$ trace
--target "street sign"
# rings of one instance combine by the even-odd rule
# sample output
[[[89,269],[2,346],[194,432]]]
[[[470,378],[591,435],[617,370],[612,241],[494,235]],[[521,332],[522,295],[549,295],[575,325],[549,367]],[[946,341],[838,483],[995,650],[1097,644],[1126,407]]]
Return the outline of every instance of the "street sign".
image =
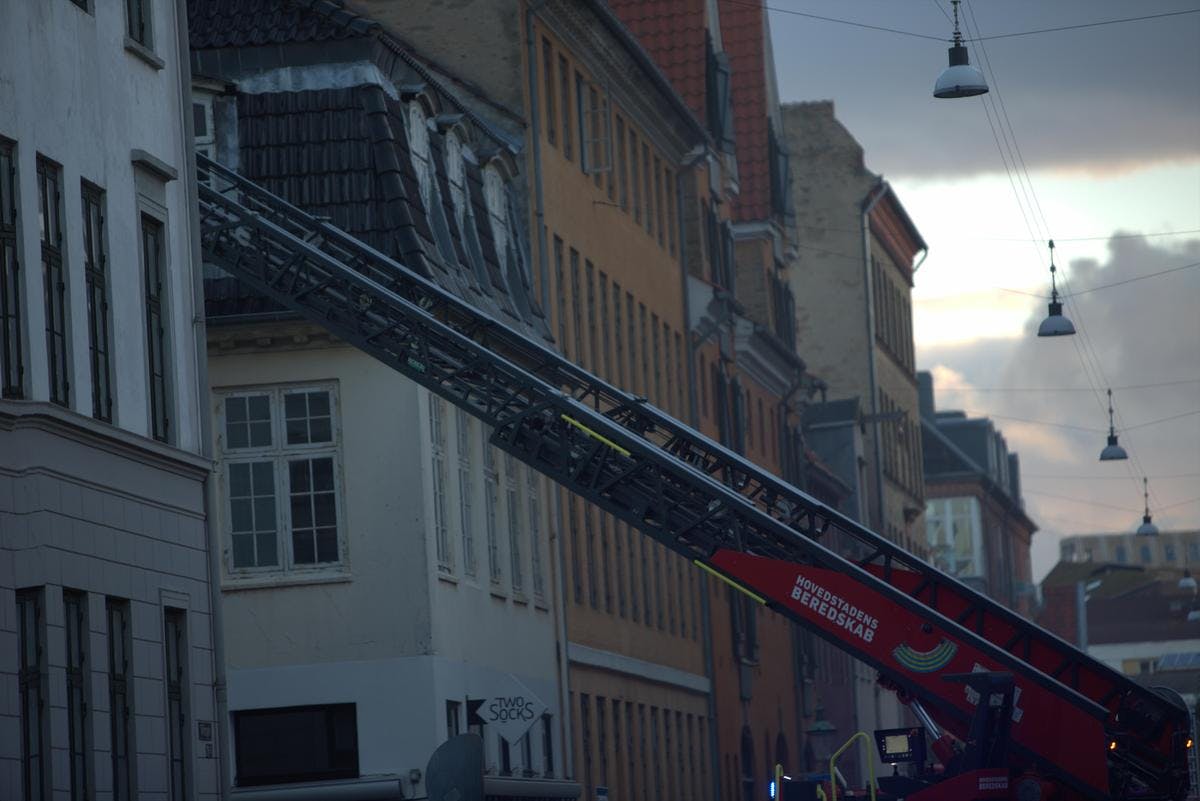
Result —
[[[467,698],[467,725],[486,725],[499,733],[509,744],[516,745],[524,735],[546,711],[546,705],[514,677],[508,676],[502,686],[496,687],[484,698]]]

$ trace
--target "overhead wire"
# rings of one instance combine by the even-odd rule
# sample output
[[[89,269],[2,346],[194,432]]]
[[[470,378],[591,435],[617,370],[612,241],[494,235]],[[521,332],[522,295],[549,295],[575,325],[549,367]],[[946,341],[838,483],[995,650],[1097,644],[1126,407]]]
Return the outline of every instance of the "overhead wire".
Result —
[[[1016,141],[1015,131],[1008,116],[999,85],[984,42],[994,37],[983,37],[971,1],[965,0],[968,15],[963,16],[963,26],[974,29],[974,36],[971,40],[979,43],[979,51],[990,78],[991,94],[980,96],[999,152],[1033,246],[1037,239],[1050,240],[1048,222],[1031,180],[1027,166]],[[1085,376],[1101,411],[1106,410],[1100,388],[1109,385],[1097,352],[1086,331],[1083,316],[1077,303],[1071,302],[1072,315],[1076,320],[1077,335],[1071,338]],[[1126,464],[1131,480],[1138,484],[1133,468],[1143,475],[1147,472],[1126,439],[1126,450],[1130,457]],[[997,137],[992,120],[993,113],[1003,135]],[[1065,291],[1069,292],[1069,282],[1064,273],[1061,279]],[[1125,424],[1113,402],[1114,417]],[[1000,142],[1001,137],[1010,148],[1007,154]],[[1032,216],[1035,225],[1029,224]],[[1160,504],[1155,496],[1155,506]],[[1017,183],[1022,187],[1018,192]]]
[[[1191,14],[1200,12],[1199,8],[1121,18],[997,34],[988,36],[964,37],[963,42],[979,42],[1028,36],[1151,20]],[[832,17],[746,0],[724,0],[727,2],[748,7],[758,8],[776,13],[800,17],[865,29],[923,39],[944,42],[951,40],[947,37]]]
[[[1033,393],[1052,392],[1093,392],[1092,387],[977,387],[968,385],[950,386],[940,384],[936,387],[938,392],[949,391],[1006,392],[1029,392]],[[1178,386],[1200,383],[1200,378],[1195,379],[1183,379],[1118,386],[1110,387],[1114,392]]]

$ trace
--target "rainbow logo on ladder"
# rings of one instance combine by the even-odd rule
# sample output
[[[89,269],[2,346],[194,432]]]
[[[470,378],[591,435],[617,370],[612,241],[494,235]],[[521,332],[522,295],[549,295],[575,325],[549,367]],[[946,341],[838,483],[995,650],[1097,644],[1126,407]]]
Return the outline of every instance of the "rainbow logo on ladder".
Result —
[[[957,645],[943,638],[938,644],[928,651],[919,651],[906,644],[899,645],[893,651],[893,656],[899,664],[911,671],[921,673],[929,673],[939,670],[947,664],[957,652]]]

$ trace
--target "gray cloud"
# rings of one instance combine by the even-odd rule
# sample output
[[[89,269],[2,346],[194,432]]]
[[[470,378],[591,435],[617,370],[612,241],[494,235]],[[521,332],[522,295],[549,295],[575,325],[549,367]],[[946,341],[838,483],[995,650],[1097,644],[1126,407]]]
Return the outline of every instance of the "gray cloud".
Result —
[[[1035,329],[1045,314],[1045,303],[1032,300],[1023,338],[981,341],[967,345],[917,349],[921,369],[935,369],[943,385],[937,392],[938,408],[965,408],[974,413],[992,414],[1012,446],[1021,452],[1027,506],[1044,531],[1035,539],[1035,574],[1045,572],[1057,558],[1057,538],[1063,534],[1131,530],[1139,521],[1142,502],[1139,472],[1133,461],[1100,464],[1097,458],[1106,434],[1020,422],[1034,420],[1102,430],[1108,424],[1102,399],[1090,392],[1035,392],[949,391],[942,387],[963,384],[978,388],[1088,387],[1104,381],[1093,369],[1085,370],[1078,352],[1091,346],[1106,380],[1115,387],[1200,379],[1200,268],[1192,268],[1068,299],[1066,313],[1086,335],[1038,340]],[[1114,390],[1120,439],[1152,478],[1151,510],[1161,528],[1200,527],[1200,503],[1182,503],[1200,495],[1200,414],[1145,427],[1141,424],[1200,409],[1200,382],[1172,386]],[[1200,240],[1195,239],[1172,246],[1134,238],[1109,240],[1107,259],[1073,261],[1067,273],[1069,290],[1077,291],[1200,261]]]
[[[1200,13],[1163,19],[985,42],[999,90],[1027,166],[1112,171],[1149,163],[1200,158]],[[933,81],[946,63],[945,44],[807,19],[776,11],[770,15],[781,93],[784,100],[835,99],[838,116],[864,145],[871,168],[887,175],[926,176],[1002,171],[1002,167],[981,99],[935,100],[931,95]],[[1186,0],[1129,3],[1118,0],[1008,0],[972,3],[983,35],[1182,10],[1194,5]],[[949,37],[950,25],[933,3],[860,0],[854,3],[814,0],[803,4],[803,11]],[[972,63],[983,64],[983,47],[969,44]],[[775,7],[789,9],[795,0],[776,0]]]

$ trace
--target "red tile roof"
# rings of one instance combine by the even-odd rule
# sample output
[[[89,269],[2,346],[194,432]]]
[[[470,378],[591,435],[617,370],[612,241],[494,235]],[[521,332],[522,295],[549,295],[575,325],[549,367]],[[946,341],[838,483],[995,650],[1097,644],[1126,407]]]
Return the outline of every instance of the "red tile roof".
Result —
[[[718,0],[722,45],[730,61],[732,109],[740,191],[734,202],[733,217],[738,222],[764,220],[771,216],[771,185],[768,128],[767,87],[766,77],[763,6],[743,0]]]
[[[705,39],[706,29],[704,0],[610,0],[609,7],[636,38],[669,80],[696,117],[703,122],[706,118],[706,54]]]

